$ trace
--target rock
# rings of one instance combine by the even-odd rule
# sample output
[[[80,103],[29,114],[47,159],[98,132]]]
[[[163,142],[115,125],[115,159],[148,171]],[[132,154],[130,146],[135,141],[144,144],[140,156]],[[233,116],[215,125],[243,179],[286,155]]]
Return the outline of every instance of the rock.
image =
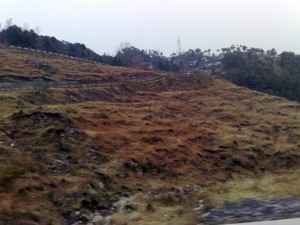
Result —
[[[124,211],[124,207],[126,204],[128,200],[128,198],[126,197],[122,197],[119,201],[113,204],[113,206],[116,210],[117,209],[118,212],[123,213]]]
[[[104,182],[99,181],[101,182],[98,182],[98,185],[100,189],[104,189],[105,187],[103,183]]]
[[[172,191],[175,193],[182,193],[183,191],[181,187],[174,186],[171,188],[171,192]]]
[[[150,121],[154,118],[152,117],[154,116],[150,115],[145,117],[142,119]]]
[[[98,215],[94,217],[91,222],[95,225],[103,225],[105,221],[105,218],[103,216],[99,215]]]
[[[91,210],[85,209],[84,211],[87,216],[92,219],[93,218],[96,216],[90,211]]]
[[[103,225],[110,225],[111,224],[112,216],[106,216],[105,219],[105,221]]]
[[[27,60],[26,63],[30,65],[31,67],[35,68],[40,69],[48,73],[53,73],[51,74],[55,73],[55,69],[51,66],[49,65],[45,65],[39,62],[31,60]],[[43,80],[45,79],[41,78],[39,79],[43,79]]]
[[[192,209],[195,211],[200,211],[203,207],[204,206],[200,206]]]
[[[85,224],[81,221],[78,221],[72,224],[73,225],[81,225]]]
[[[142,169],[138,169],[137,172],[138,177],[139,176],[143,176],[143,174],[144,174]]]
[[[130,220],[137,221],[137,220],[141,219],[141,213],[137,212],[134,212],[130,214],[129,217]]]
[[[86,222],[92,220],[92,218],[86,214],[81,214],[80,217],[81,220]]]
[[[79,211],[75,211],[71,213],[70,216],[71,221],[76,221],[76,220],[80,214],[80,212]]]

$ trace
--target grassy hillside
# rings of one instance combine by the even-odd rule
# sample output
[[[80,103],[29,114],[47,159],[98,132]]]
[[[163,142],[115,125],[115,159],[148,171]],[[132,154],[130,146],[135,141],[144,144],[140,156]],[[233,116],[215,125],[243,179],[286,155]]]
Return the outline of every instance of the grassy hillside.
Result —
[[[29,81],[35,78],[46,78],[52,81],[76,80],[82,82],[93,82],[110,80],[115,82],[108,86],[69,88],[56,88],[29,90],[15,90],[0,93],[0,224],[71,224],[80,220],[86,223],[92,220],[88,213],[107,215],[112,215],[111,224],[195,224],[202,213],[227,201],[234,201],[247,197],[257,197],[270,198],[294,196],[300,196],[299,188],[300,142],[300,104],[295,102],[239,87],[219,78],[198,75],[182,76],[169,73],[157,73],[140,70],[108,66],[1,49],[0,54],[0,81],[20,82]],[[28,60],[51,66],[55,72],[50,73],[28,65]],[[200,199],[204,201],[204,208],[199,211],[193,210]],[[146,82],[137,82],[142,79],[150,79]]]
[[[40,53],[26,52],[16,49],[0,49],[0,82],[13,82],[32,81],[35,79],[43,79],[47,81],[70,81],[68,80],[83,82],[104,81],[117,79],[127,79],[127,75],[142,77],[146,72],[143,70],[134,69],[122,67],[115,67],[96,64],[89,62],[80,61],[67,59],[62,57],[54,56]],[[164,73],[156,73],[153,75],[162,74]]]

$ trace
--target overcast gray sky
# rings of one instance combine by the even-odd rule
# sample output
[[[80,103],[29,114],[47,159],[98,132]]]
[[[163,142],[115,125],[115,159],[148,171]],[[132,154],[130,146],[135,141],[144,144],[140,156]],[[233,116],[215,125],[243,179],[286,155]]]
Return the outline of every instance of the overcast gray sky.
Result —
[[[249,47],[256,47],[266,49],[276,48],[278,52],[289,51],[300,53],[300,0],[0,0],[0,22],[4,25],[6,18],[12,18],[14,23],[20,26],[27,22],[31,28],[40,26],[42,35],[54,36],[61,40],[83,43],[88,47],[100,54],[105,53],[115,54],[120,42],[129,42],[140,49],[158,49],[169,55],[177,50],[177,38],[180,37],[183,50],[199,48],[203,50],[210,49],[214,51],[219,48],[228,47],[232,44],[244,44]]]

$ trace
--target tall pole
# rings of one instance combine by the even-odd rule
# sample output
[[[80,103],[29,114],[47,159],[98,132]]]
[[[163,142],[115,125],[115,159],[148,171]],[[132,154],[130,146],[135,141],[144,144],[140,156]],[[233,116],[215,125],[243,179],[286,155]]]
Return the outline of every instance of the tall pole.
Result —
[[[178,45],[177,54],[180,55],[181,53],[181,41],[179,37],[178,36],[177,45]]]

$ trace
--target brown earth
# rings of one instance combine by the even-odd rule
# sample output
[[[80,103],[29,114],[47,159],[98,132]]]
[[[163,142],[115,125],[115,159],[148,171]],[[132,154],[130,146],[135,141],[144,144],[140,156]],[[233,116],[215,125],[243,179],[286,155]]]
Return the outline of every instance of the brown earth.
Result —
[[[260,180],[269,179],[273,180],[261,184],[273,191],[264,195],[274,197],[299,196],[299,182],[293,178],[299,174],[300,156],[300,107],[299,103],[238,87],[222,79],[200,75],[177,75],[102,65],[57,58],[50,56],[0,49],[0,80],[14,82],[29,81],[33,78],[42,77],[54,81],[76,80],[93,82],[109,79],[119,83],[110,87],[60,88],[0,92],[0,224],[70,224],[79,218],[72,218],[73,212],[83,210],[113,215],[112,224],[195,224],[199,215],[193,209],[200,198],[207,202],[201,213],[229,199],[238,199],[229,195],[227,189],[236,188],[236,182],[240,184],[241,191],[246,190],[242,184],[245,179]],[[129,197],[128,210],[124,213],[116,212],[114,215],[111,206],[123,196]],[[55,73],[48,73],[35,68],[28,64],[29,59],[54,68]],[[287,184],[279,186],[286,191],[272,189],[279,178]],[[155,78],[156,82],[134,83],[138,78]],[[260,185],[253,185],[254,194],[261,195]],[[132,202],[138,202],[140,206],[134,208]],[[214,200],[214,195],[218,196],[218,200]]]

